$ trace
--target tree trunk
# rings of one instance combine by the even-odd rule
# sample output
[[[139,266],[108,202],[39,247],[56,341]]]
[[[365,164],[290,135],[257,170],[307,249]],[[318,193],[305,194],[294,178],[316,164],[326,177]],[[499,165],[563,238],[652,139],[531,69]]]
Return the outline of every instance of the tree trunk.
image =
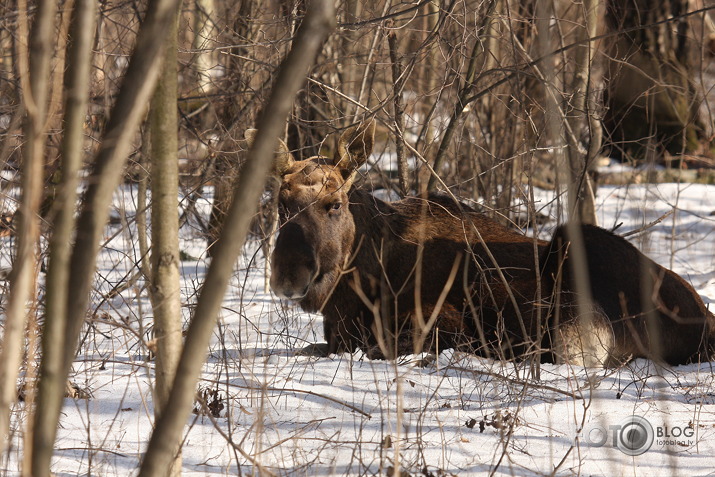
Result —
[[[195,36],[193,44],[195,50],[197,50],[195,61],[198,76],[197,80],[199,91],[207,95],[213,90],[213,84],[212,73],[216,65],[216,54],[214,49],[215,23],[215,0],[196,0],[196,11],[194,15],[194,26]]]
[[[17,380],[24,350],[24,332],[27,317],[34,307],[28,308],[27,302],[35,299],[35,286],[37,258],[36,253],[40,232],[38,212],[42,197],[43,179],[43,163],[45,144],[45,130],[49,92],[50,63],[54,45],[54,21],[57,7],[54,0],[43,0],[38,3],[31,35],[24,38],[30,38],[29,53],[29,67],[26,72],[21,66],[23,98],[27,113],[24,126],[25,143],[23,151],[22,178],[22,196],[19,209],[19,223],[17,227],[17,251],[10,278],[10,291],[6,314],[2,347],[0,354],[0,454],[5,455],[8,443],[11,409],[17,397]]]
[[[77,224],[77,229],[69,263],[66,304],[66,322],[62,331],[64,335],[64,346],[58,358],[60,365],[53,371],[55,382],[64,383],[67,379],[75,356],[78,337],[85,319],[101,236],[107,221],[113,193],[122,177],[131,142],[145,111],[158,77],[164,33],[174,20],[180,0],[156,0],[151,2],[145,19],[141,27],[137,42],[97,155],[95,166],[87,181],[88,185]],[[48,413],[42,419],[44,428],[57,427],[64,393],[55,392],[47,395],[43,411]],[[38,436],[37,448],[47,452],[46,446],[53,444],[54,436],[49,434],[45,436]],[[48,463],[37,460],[33,469],[33,475],[48,475]],[[39,28],[41,32],[54,32],[52,21]],[[42,174],[40,161],[40,171],[28,176],[41,181]],[[64,204],[64,208],[74,211],[74,204]],[[39,104],[37,93],[33,92],[35,104]],[[50,75],[45,73],[37,77],[46,79]],[[44,35],[33,35],[33,42]],[[31,264],[29,258],[22,263]],[[17,390],[13,381],[13,393]],[[42,18],[39,10],[37,19]],[[20,302],[24,307],[25,299]]]
[[[177,54],[177,21],[173,21],[166,34],[164,58],[162,72],[152,99],[149,117],[151,144],[151,188],[152,192],[151,211],[151,231],[152,239],[150,296],[154,319],[154,337],[156,344],[156,377],[154,399],[154,407],[156,419],[160,418],[166,407],[181,352],[182,343],[181,320],[178,200],[178,169]],[[181,455],[178,444],[173,452],[174,457],[167,475],[176,476],[181,474]]]
[[[52,455],[66,379],[61,372],[63,351],[65,347],[64,334],[66,323],[66,306],[69,266],[78,182],[78,172],[82,165],[84,138],[83,128],[87,107],[91,60],[96,18],[96,2],[92,0],[77,0],[72,16],[67,56],[68,64],[65,81],[65,99],[64,132],[62,147],[61,181],[54,208],[48,217],[52,224],[52,234],[49,244],[49,260],[46,281],[47,285],[44,327],[42,333],[42,355],[37,405],[34,422],[31,473],[35,477],[49,476]]]
[[[582,4],[582,16],[583,26],[577,26],[576,42],[583,42],[576,50],[574,59],[575,69],[570,86],[571,101],[569,110],[566,116],[569,120],[571,133],[566,135],[568,147],[567,152],[571,175],[569,187],[569,220],[589,224],[597,225],[594,184],[590,172],[601,146],[601,123],[595,118],[597,105],[594,79],[598,78],[594,66],[594,56],[596,45],[588,40],[596,36],[602,16],[598,0],[585,0]],[[588,137],[588,148],[580,147],[579,139]]]
[[[607,50],[610,59],[606,76],[607,84],[605,125],[613,143],[611,154],[616,157],[641,159],[655,154],[660,157],[665,150],[674,155],[692,151],[696,146],[702,131],[697,113],[699,101],[691,82],[692,76],[690,55],[699,49],[689,45],[686,34],[688,18],[664,21],[687,12],[688,0],[671,0],[667,2],[655,2],[651,0],[611,0],[608,4],[606,20],[609,29],[615,32],[626,29],[635,30],[614,37]]]
[[[162,475],[172,458],[172,452],[179,440],[195,396],[196,386],[210,339],[234,265],[244,243],[252,217],[263,189],[264,180],[272,165],[277,139],[283,131],[285,120],[292,106],[296,93],[304,82],[309,69],[335,20],[332,0],[313,0],[299,30],[291,51],[281,65],[270,99],[258,122],[258,131],[247,161],[242,170],[235,188],[234,197],[198,300],[196,310],[188,331],[179,366],[166,410],[156,424],[139,475],[144,477]],[[252,461],[251,456],[242,452],[245,457]]]
[[[593,311],[590,282],[580,222],[574,211],[578,211],[576,199],[578,195],[578,182],[574,180],[576,170],[585,171],[583,159],[573,159],[568,150],[578,146],[576,137],[560,100],[559,87],[556,66],[556,58],[550,54],[554,49],[550,27],[551,20],[555,15],[550,2],[537,2],[535,6],[536,29],[538,33],[537,40],[540,56],[545,58],[539,67],[543,78],[543,104],[545,112],[544,131],[545,144],[553,148],[558,175],[558,183],[567,188],[569,199],[568,205],[569,215],[566,224],[568,237],[571,243],[569,254],[575,280],[579,323],[580,329],[588,329],[593,319]],[[582,88],[568,91],[576,96],[582,92],[581,101],[586,101],[584,92],[588,83],[591,53],[587,50],[582,52],[582,57],[575,60],[576,66],[570,88]],[[596,343],[587,333],[582,333],[584,349],[592,350]],[[585,13],[595,6],[595,0],[585,0],[584,5]],[[588,19],[586,31],[588,35]],[[584,114],[583,108],[579,113]]]
[[[404,73],[399,55],[397,38],[394,32],[388,33],[388,40],[392,72],[394,103],[394,115],[395,135],[396,153],[398,176],[399,192],[402,198],[409,194],[410,187],[407,160],[404,149],[404,115],[403,90],[405,82]]]
[[[94,168],[87,181],[89,185],[84,197],[78,221],[76,238],[71,259],[68,305],[68,321],[65,334],[67,345],[64,358],[65,369],[68,374],[75,354],[76,343],[85,317],[101,234],[107,221],[113,193],[121,181],[131,142],[143,116],[159,76],[165,31],[169,28],[179,5],[180,0],[155,0],[149,4],[149,9],[138,36],[135,48],[114,106],[97,157]]]

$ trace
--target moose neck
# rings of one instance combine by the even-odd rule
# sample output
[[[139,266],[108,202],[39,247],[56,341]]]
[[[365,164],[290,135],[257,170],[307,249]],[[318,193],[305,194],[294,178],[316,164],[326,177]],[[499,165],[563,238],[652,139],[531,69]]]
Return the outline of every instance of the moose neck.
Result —
[[[361,189],[354,189],[349,193],[350,209],[355,227],[355,234],[352,253],[354,265],[359,265],[361,271],[372,273],[379,269],[379,263],[377,263],[377,248],[381,248],[383,253],[390,252],[384,249],[394,243],[394,235],[399,235],[404,228],[405,217],[396,210],[391,204],[381,200]]]

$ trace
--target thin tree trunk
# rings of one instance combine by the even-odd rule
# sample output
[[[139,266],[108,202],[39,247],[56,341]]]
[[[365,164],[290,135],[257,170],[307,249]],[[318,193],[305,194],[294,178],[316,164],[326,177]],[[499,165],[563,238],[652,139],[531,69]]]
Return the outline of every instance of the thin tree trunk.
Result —
[[[152,279],[152,266],[150,259],[149,246],[147,228],[147,220],[149,176],[149,171],[151,167],[151,134],[145,130],[143,135],[141,147],[141,154],[139,171],[137,175],[137,208],[135,217],[137,230],[137,241],[139,249],[139,269],[146,283],[151,283]]]
[[[10,425],[10,410],[17,397],[17,380],[22,360],[26,319],[32,307],[28,308],[27,301],[35,299],[36,253],[39,237],[39,221],[38,212],[42,196],[43,180],[43,163],[45,144],[44,128],[46,123],[49,92],[50,64],[54,43],[54,20],[56,13],[56,3],[52,0],[39,1],[30,38],[29,53],[29,66],[23,86],[23,99],[27,113],[24,127],[25,137],[22,171],[22,195],[17,233],[17,252],[10,277],[10,294],[6,312],[4,334],[0,356],[0,455],[4,455],[7,449]]]
[[[64,358],[65,375],[69,372],[75,353],[76,344],[85,316],[102,232],[107,221],[113,193],[120,183],[131,143],[151,97],[159,74],[164,34],[170,26],[179,5],[180,0],[157,0],[150,2],[148,11],[139,33],[135,49],[128,67],[97,156],[94,168],[88,180],[88,189],[84,196],[77,227],[76,239],[71,259],[66,336],[67,345]]]
[[[62,177],[58,194],[54,203],[54,209],[49,216],[53,232],[49,244],[49,261],[46,281],[47,285],[44,327],[42,333],[42,357],[33,435],[31,474],[36,477],[48,476],[62,400],[56,398],[65,394],[65,378],[61,374],[63,350],[66,344],[64,340],[64,330],[66,322],[67,288],[74,216],[78,182],[78,173],[82,163],[84,138],[83,127],[87,108],[91,61],[91,50],[95,31],[96,13],[96,0],[77,0],[73,13],[67,57],[68,65],[65,82],[65,99],[64,132],[62,147]]]
[[[258,122],[258,133],[236,185],[233,201],[229,210],[208,272],[187,335],[179,366],[166,409],[156,424],[139,475],[144,477],[162,475],[170,462],[193,403],[198,379],[210,339],[234,265],[243,245],[254,212],[263,189],[265,177],[271,167],[277,140],[283,130],[285,120],[292,106],[296,93],[304,82],[310,66],[314,60],[326,36],[335,23],[333,0],[313,0],[299,30],[292,49],[282,64],[269,101]],[[244,457],[252,458],[244,453]]]
[[[179,262],[178,175],[177,62],[177,20],[166,33],[164,60],[162,72],[153,97],[149,116],[151,144],[151,179],[152,201],[151,227],[152,241],[151,261],[152,265],[150,294],[154,320],[154,336],[157,344],[154,402],[155,417],[159,419],[165,409],[181,352],[182,343]],[[168,475],[176,476],[181,474],[181,456],[178,443],[172,453],[175,457],[171,463]]]
[[[409,180],[407,162],[404,149],[404,120],[403,89],[405,82],[403,75],[403,70],[399,55],[396,34],[392,32],[388,34],[388,40],[392,71],[394,102],[394,117],[396,134],[395,135],[399,191],[401,196],[404,197],[409,193]]]
[[[338,80],[341,85],[341,92],[352,98],[358,98],[360,84],[357,58],[355,44],[359,41],[358,30],[354,29],[346,28],[342,33],[336,44],[340,51],[345,52],[345,56],[341,60],[340,76]],[[345,0],[342,10],[344,22],[355,22],[359,17],[363,5],[361,1],[355,0]],[[342,108],[346,117],[359,114],[359,110],[357,106],[351,102],[347,102]],[[350,55],[348,52],[354,52]]]
[[[573,114],[569,115],[573,134],[566,134],[571,178],[569,189],[569,209],[575,221],[596,225],[594,186],[588,171],[601,145],[600,125],[593,116],[595,104],[593,82],[593,69],[595,45],[585,40],[596,36],[598,25],[601,17],[599,3],[594,0],[584,0],[582,5],[584,26],[577,29],[576,42],[585,42],[576,48],[574,77],[571,84],[572,102],[571,107]],[[585,131],[589,134],[589,148],[584,153],[577,143],[577,138],[582,136]]]
[[[197,81],[199,90],[204,94],[209,94],[213,88],[213,83],[211,75],[216,65],[216,54],[214,48],[214,44],[216,33],[215,21],[216,9],[214,0],[197,0],[194,24],[195,37],[193,42],[194,49],[197,50],[195,62],[198,75]]]
[[[88,179],[88,189],[85,194],[77,226],[75,241],[70,258],[66,305],[66,323],[64,329],[64,345],[55,382],[66,382],[76,351],[76,345],[86,313],[101,235],[107,221],[113,192],[120,182],[132,140],[144,113],[158,77],[164,34],[174,19],[180,0],[156,0],[151,2],[137,39],[135,50],[128,67],[97,156],[94,169]],[[54,393],[47,396],[44,402],[48,415],[43,418],[43,425],[51,428],[54,414],[54,427],[57,427],[64,393]],[[39,29],[44,33],[54,31],[51,22]],[[41,170],[28,176],[39,180],[42,176]],[[46,474],[46,470],[39,466],[36,475]],[[48,78],[50,74],[44,73],[39,78]],[[39,103],[35,92],[35,105]],[[47,439],[55,440],[50,434]],[[32,38],[40,38],[39,33]],[[65,204],[68,209],[72,204]]]
[[[559,183],[568,188],[567,192],[572,197],[571,190],[573,186],[571,166],[564,145],[573,142],[573,131],[569,130],[569,124],[558,100],[556,78],[555,58],[553,54],[543,61],[541,70],[544,80],[545,139],[545,143],[553,148],[556,159]],[[570,214],[566,226],[567,236],[570,242],[568,253],[572,273],[575,281],[578,324],[584,353],[595,357],[594,349],[597,344],[595,338],[587,333],[594,319],[594,310],[582,231],[580,222]],[[545,57],[555,50],[551,38],[550,22],[554,14],[552,4],[545,2],[536,2],[536,26],[538,33],[538,43],[540,56]],[[568,202],[569,210],[573,211],[572,203]],[[558,327],[558,318],[554,327]],[[555,340],[560,340],[558,333]]]

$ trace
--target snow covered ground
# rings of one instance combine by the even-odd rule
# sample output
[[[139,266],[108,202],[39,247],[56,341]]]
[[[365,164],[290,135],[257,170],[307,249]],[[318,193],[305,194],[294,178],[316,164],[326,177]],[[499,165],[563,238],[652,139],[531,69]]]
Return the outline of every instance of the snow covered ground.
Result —
[[[390,475],[397,466],[411,475],[439,476],[444,475],[712,475],[715,464],[715,376],[712,362],[664,369],[639,359],[618,370],[587,369],[562,365],[542,365],[540,381],[532,379],[526,364],[492,361],[446,350],[432,366],[417,368],[410,356],[396,362],[370,361],[359,352],[321,359],[294,356],[294,350],[322,339],[322,317],[301,312],[294,304],[280,301],[264,290],[263,255],[252,242],[237,265],[199,386],[214,414],[200,411],[187,421],[183,452],[184,475],[235,475],[257,473],[256,464],[277,475]],[[99,259],[97,289],[92,300],[96,319],[86,330],[71,380],[91,392],[91,399],[66,399],[53,464],[56,476],[96,475],[117,476],[134,475],[152,429],[153,415],[151,392],[153,365],[145,345],[150,336],[151,309],[140,279],[116,296],[109,291],[135,275],[139,254],[134,227],[115,225],[107,229],[107,242]],[[678,184],[599,188],[598,211],[602,227],[611,228],[621,223],[618,233],[636,229],[673,210],[674,214],[631,240],[646,254],[688,279],[709,304],[715,302],[715,186]],[[184,319],[188,321],[206,270],[205,244],[196,227],[183,227],[181,247],[189,259],[182,263]],[[640,415],[653,427],[653,444],[644,454],[631,457],[617,448],[635,424],[623,420]],[[14,412],[15,445],[2,464],[2,475],[17,475],[22,456],[22,437],[27,415],[21,402]],[[133,220],[135,193],[127,187],[116,197],[123,217]],[[550,193],[537,194],[542,213],[550,213]],[[1,259],[7,267],[7,241]],[[208,201],[198,204],[206,214]],[[241,455],[252,455],[253,464]]]

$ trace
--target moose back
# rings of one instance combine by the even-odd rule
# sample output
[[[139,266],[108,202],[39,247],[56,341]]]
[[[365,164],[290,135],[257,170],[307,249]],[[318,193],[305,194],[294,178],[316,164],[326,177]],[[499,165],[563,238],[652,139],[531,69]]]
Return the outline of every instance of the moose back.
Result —
[[[279,148],[275,173],[281,182],[278,200],[281,226],[272,256],[271,288],[278,296],[297,301],[305,311],[323,313],[325,342],[307,347],[302,352],[319,356],[360,348],[373,358],[391,357],[422,351],[455,348],[504,359],[524,358],[538,354],[541,360],[596,366],[614,366],[639,356],[673,364],[710,359],[715,342],[715,320],[693,288],[678,275],[652,262],[625,240],[603,229],[586,225],[579,228],[587,270],[573,270],[571,243],[565,228],[558,229],[550,243],[529,238],[449,198],[440,196],[412,197],[390,204],[353,185],[357,168],[364,164],[372,151],[375,126],[371,120],[346,130],[341,136],[333,159],[319,156],[300,161],[294,159],[282,141]]]

